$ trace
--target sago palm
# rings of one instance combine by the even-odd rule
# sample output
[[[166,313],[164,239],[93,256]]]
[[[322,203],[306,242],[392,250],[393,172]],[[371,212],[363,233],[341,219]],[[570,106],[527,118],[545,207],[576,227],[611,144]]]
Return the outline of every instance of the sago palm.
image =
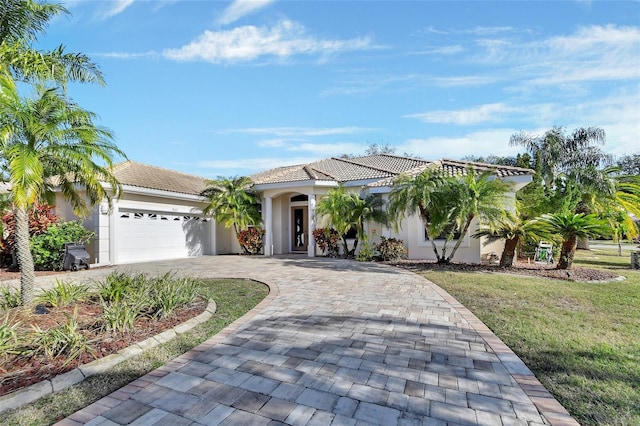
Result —
[[[30,305],[33,300],[34,268],[29,245],[28,210],[47,196],[56,185],[78,215],[86,215],[89,207],[105,199],[109,200],[119,192],[121,186],[111,172],[112,157],[125,155],[112,141],[113,137],[111,132],[94,124],[96,115],[81,108],[67,97],[60,89],[37,86],[34,98],[23,99],[19,95],[15,84],[6,69],[0,75],[0,151],[2,155],[2,169],[11,186],[11,194],[16,220],[17,255],[21,271],[21,302],[24,307]]]
[[[607,236],[611,233],[611,229],[605,221],[592,214],[588,215],[581,213],[566,212],[568,213],[545,214],[539,220],[548,225],[550,232],[557,234],[563,239],[559,258],[558,262],[557,269],[571,269],[575,254],[578,238],[582,238],[600,235]]]
[[[538,220],[523,220],[516,215],[508,215],[503,218],[498,220],[493,223],[485,224],[473,235],[475,238],[486,237],[489,242],[504,240],[505,244],[500,257],[499,267],[511,267],[515,258],[518,245],[523,241],[528,240],[533,240],[538,241],[551,239],[548,225]]]

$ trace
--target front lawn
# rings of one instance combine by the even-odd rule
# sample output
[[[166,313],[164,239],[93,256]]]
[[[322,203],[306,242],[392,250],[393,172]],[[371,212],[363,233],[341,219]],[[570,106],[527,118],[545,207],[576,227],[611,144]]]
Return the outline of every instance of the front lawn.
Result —
[[[580,423],[586,425],[640,425],[640,271],[631,271],[629,251],[625,252],[623,257],[617,257],[615,250],[578,251],[576,265],[609,269],[625,276],[625,280],[606,283],[587,283],[499,274],[445,271],[426,271],[421,274],[443,288],[473,312],[525,362],[543,384]]]

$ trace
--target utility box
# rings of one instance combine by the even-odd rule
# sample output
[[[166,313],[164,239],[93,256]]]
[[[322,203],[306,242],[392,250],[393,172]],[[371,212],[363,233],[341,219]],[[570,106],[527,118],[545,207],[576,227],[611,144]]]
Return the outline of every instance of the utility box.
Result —
[[[83,244],[71,243],[65,243],[65,251],[63,261],[63,269],[68,270],[77,271],[82,267],[89,270],[89,259],[90,257]]]
[[[640,251],[636,251],[631,253],[631,269],[640,269]]]

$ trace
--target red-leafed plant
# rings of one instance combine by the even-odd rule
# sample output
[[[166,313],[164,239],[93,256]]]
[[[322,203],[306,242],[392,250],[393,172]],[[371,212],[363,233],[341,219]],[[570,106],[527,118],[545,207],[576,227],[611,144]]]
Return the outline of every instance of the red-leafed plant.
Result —
[[[46,231],[48,227],[58,222],[60,218],[53,211],[53,207],[47,204],[41,204],[34,207],[29,213],[29,232],[30,236],[40,235]],[[12,251],[16,248],[15,232],[16,224],[14,212],[10,212],[3,215],[2,219],[3,223],[3,231],[7,238],[2,238],[2,251],[3,259],[10,259]]]
[[[263,247],[263,238],[265,231],[258,228],[252,227],[245,230],[238,231],[238,241],[243,250],[245,254],[256,254],[260,253]]]
[[[330,257],[338,257],[338,243],[340,239],[340,236],[336,229],[330,228],[316,228],[313,232],[313,236],[317,245],[322,251],[323,255]]]

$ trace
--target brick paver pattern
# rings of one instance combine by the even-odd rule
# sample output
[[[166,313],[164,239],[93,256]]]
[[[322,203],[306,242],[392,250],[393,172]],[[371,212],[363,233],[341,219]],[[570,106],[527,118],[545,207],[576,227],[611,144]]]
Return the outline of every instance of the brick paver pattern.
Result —
[[[413,273],[384,265],[318,258],[282,257],[216,256],[124,266],[119,269],[156,274],[170,270],[203,277],[246,277],[271,284],[272,295],[248,315],[203,344],[62,421],[59,425],[279,425],[396,425],[540,425],[548,422],[518,381],[518,376],[465,317],[431,282]],[[520,370],[528,371],[509,350],[507,359]],[[572,424],[571,418],[562,414],[557,424]],[[92,275],[108,273],[109,269],[85,272]]]

